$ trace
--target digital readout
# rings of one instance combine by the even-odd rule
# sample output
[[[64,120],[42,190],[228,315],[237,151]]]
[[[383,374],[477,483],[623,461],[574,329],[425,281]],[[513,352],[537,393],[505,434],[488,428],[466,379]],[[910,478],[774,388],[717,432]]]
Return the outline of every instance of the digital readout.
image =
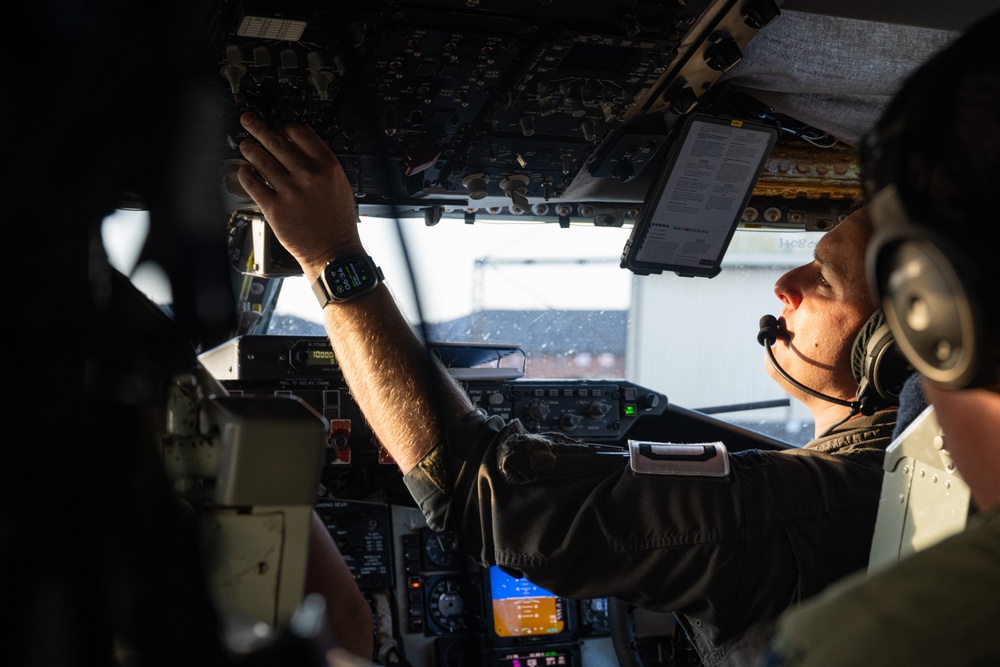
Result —
[[[311,349],[306,352],[306,366],[337,366],[336,358],[332,350]]]

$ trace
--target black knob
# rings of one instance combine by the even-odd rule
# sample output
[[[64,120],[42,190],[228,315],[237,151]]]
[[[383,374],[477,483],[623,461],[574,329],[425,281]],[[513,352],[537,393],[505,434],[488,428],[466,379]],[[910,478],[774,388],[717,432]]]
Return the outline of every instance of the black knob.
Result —
[[[578,426],[581,420],[581,417],[572,413],[563,413],[559,418],[560,427],[565,431],[572,431]]]
[[[744,20],[747,26],[758,30],[769,23],[781,13],[774,0],[759,0],[751,3],[747,8]]]
[[[641,397],[639,402],[640,406],[644,409],[651,409],[657,407],[659,403],[659,395],[652,393],[648,393]]]
[[[529,418],[533,421],[540,422],[546,418],[549,412],[549,408],[547,404],[535,402],[528,406],[527,410]]]
[[[741,61],[743,56],[742,52],[738,45],[732,37],[726,36],[721,36],[718,41],[708,48],[706,52],[706,63],[712,69],[721,72],[725,72]]]
[[[685,87],[672,92],[664,99],[669,105],[670,111],[677,115],[683,115],[689,112],[697,103],[697,97],[693,90],[689,87]]]
[[[592,419],[601,419],[606,415],[609,410],[609,406],[602,402],[593,402],[588,407],[586,411],[587,416]]]

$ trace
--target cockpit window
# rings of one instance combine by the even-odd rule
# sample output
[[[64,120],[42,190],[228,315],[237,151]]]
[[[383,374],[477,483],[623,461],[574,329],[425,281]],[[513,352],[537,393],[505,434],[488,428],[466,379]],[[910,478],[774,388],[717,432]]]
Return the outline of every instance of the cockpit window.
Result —
[[[619,267],[621,252],[631,230],[627,227],[563,228],[528,218],[469,224],[447,219],[432,227],[411,221],[362,218],[361,229],[366,248],[383,270],[386,281],[412,323],[428,341],[514,347],[524,354],[516,360],[528,378],[590,378],[624,379],[664,393],[674,405],[700,410],[795,444],[805,444],[813,433],[811,414],[776,385],[764,369],[764,353],[756,339],[760,316],[780,310],[772,287],[784,271],[809,262],[821,232],[738,229],[726,254],[721,274],[713,278],[687,278],[671,274],[637,275]],[[102,232],[110,260],[157,303],[170,305],[169,287],[157,267],[135,264],[149,224],[145,212],[123,211],[106,219]],[[315,298],[303,277],[284,278],[267,334],[325,336]]]
[[[400,233],[392,220],[365,219],[361,224],[365,245],[384,271],[387,282],[415,327],[422,321],[426,339],[440,342],[515,345],[524,350],[524,373],[531,378],[622,378],[665,393],[674,405],[708,411],[732,422],[802,445],[813,435],[811,414],[776,385],[764,370],[764,353],[756,339],[761,315],[780,311],[772,288],[781,273],[810,261],[821,232],[737,230],[719,273],[715,278],[686,278],[671,274],[638,276],[618,266],[630,228],[565,228],[527,220],[467,224],[445,219],[433,228],[407,221],[400,225],[413,276],[400,249]],[[304,278],[285,279],[271,325],[272,333],[323,335],[320,312]]]

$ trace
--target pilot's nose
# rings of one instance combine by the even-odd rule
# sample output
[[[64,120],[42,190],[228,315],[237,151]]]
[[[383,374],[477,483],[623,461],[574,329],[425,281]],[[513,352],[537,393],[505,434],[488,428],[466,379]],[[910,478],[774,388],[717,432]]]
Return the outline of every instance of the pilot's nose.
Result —
[[[778,279],[774,286],[775,295],[784,303],[786,303],[793,308],[797,308],[802,300],[802,292],[799,286],[800,282],[801,271],[806,267],[797,267],[786,272]]]

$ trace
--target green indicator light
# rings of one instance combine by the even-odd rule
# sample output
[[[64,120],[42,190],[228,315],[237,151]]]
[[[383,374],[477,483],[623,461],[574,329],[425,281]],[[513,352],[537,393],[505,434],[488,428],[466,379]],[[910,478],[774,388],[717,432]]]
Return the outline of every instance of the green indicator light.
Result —
[[[626,405],[625,408],[624,412],[626,416],[635,416],[636,414],[636,409],[634,405]]]

